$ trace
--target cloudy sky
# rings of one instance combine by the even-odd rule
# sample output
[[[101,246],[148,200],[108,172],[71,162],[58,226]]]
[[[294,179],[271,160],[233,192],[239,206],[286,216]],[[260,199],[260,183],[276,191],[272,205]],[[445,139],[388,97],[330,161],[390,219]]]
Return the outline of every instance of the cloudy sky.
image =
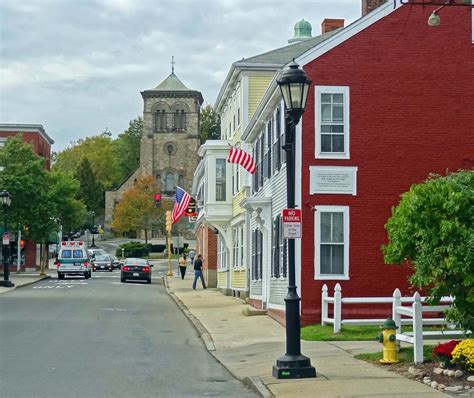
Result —
[[[47,132],[56,142],[52,150],[62,150],[79,138],[97,134],[107,129],[115,136],[128,127],[128,121],[142,114],[142,101],[140,91],[154,87],[171,73],[171,56],[176,57],[175,73],[188,87],[201,91],[206,103],[214,104],[218,92],[233,61],[286,45],[293,32],[294,23],[303,18],[312,23],[314,36],[320,34],[320,23],[325,18],[344,18],[347,24],[360,17],[360,0],[314,0],[308,1],[232,0],[0,0],[0,123],[34,123],[43,124]]]

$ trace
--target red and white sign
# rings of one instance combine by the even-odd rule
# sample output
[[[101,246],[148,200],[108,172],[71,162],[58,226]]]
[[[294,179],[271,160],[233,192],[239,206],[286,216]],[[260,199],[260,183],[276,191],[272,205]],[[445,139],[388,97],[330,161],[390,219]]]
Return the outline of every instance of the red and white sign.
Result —
[[[290,239],[301,238],[301,209],[282,209],[283,233],[283,238]]]
[[[9,245],[10,243],[10,238],[9,233],[4,233],[3,236],[3,245]]]

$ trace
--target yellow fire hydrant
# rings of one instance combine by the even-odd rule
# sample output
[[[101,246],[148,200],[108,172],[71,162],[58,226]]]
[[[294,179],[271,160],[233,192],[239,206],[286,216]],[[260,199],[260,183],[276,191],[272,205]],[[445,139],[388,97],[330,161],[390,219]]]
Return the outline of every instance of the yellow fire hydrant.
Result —
[[[383,358],[379,361],[383,364],[390,364],[399,362],[396,341],[396,331],[397,327],[394,321],[389,317],[382,326],[383,332],[380,332],[376,339],[383,344]]]

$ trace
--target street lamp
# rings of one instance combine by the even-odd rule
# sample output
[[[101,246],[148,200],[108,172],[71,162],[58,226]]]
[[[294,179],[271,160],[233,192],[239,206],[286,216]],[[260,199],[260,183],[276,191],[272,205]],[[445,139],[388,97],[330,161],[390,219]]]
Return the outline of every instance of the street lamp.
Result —
[[[92,219],[92,226],[91,230],[92,234],[92,243],[91,248],[95,248],[95,239],[94,241],[95,235],[95,224],[94,226],[95,220],[95,211],[91,211]]]
[[[0,286],[9,287],[13,287],[14,285],[9,279],[9,272],[10,274],[9,265],[9,244],[7,245],[4,244],[2,247],[3,251],[2,252],[3,267],[4,273],[4,280],[0,282]],[[11,197],[10,193],[4,190],[0,194],[0,202],[3,206],[4,224],[4,232],[6,235],[8,227],[7,223],[8,209],[11,203]]]
[[[288,239],[288,272],[289,280],[288,291],[285,301],[286,337],[286,354],[278,359],[272,370],[273,376],[279,379],[305,378],[316,377],[316,371],[309,358],[301,354],[300,327],[300,298],[297,293],[295,278],[295,239]],[[285,121],[285,143],[283,147],[286,153],[287,181],[287,206],[289,210],[295,208],[295,128],[305,110],[306,101],[311,82],[304,71],[294,61],[284,70],[277,82],[280,88],[286,108]]]

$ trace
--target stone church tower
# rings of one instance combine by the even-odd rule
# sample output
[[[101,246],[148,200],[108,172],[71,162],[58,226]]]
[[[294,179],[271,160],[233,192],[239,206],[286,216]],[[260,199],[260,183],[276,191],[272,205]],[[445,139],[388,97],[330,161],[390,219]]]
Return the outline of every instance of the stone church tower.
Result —
[[[155,88],[141,92],[144,103],[143,122],[143,134],[141,139],[140,158],[140,166],[118,189],[105,192],[105,231],[110,233],[114,207],[121,200],[123,193],[133,187],[134,181],[141,176],[152,175],[156,180],[161,189],[162,197],[174,200],[175,186],[179,186],[190,192],[192,185],[193,175],[199,160],[197,152],[200,144],[198,135],[199,131],[200,109],[203,102],[202,94],[185,86],[175,74],[173,69],[172,73]]]

